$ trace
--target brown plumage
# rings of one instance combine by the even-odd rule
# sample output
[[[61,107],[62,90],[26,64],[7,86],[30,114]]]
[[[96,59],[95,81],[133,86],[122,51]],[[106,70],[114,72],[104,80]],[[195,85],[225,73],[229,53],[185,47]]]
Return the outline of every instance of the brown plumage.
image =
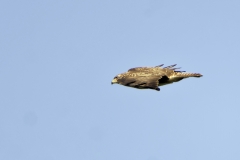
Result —
[[[111,83],[113,84],[117,83],[122,85],[139,89],[153,89],[159,91],[161,89],[157,87],[160,86],[170,84],[174,82],[177,82],[185,78],[192,77],[201,77],[202,75],[198,73],[185,73],[185,71],[179,71],[175,70],[181,68],[172,68],[176,66],[176,64],[168,66],[163,68],[163,64],[153,67],[142,67],[132,68],[127,71],[129,72],[122,73],[115,76]]]

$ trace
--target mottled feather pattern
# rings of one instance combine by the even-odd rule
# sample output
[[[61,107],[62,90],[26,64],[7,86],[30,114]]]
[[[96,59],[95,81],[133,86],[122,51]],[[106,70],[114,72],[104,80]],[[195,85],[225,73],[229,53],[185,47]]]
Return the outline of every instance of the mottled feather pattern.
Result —
[[[173,73],[176,69],[180,69],[180,67],[178,68],[172,68],[177,65],[176,64],[164,67],[165,68],[162,68],[163,64],[153,67],[138,67],[129,69],[128,72],[145,72],[143,71],[150,72],[148,71],[157,72],[166,72]],[[186,72],[184,71],[175,71],[178,72]]]
[[[185,73],[185,71],[180,71],[176,70],[181,68],[173,68],[177,65],[176,64],[164,67],[161,67],[164,65],[163,64],[153,67],[137,67],[129,69],[127,72],[117,75],[114,79],[116,80],[113,82],[118,83],[127,86],[140,89],[153,89],[158,91],[161,90],[157,87],[163,85],[170,84],[174,82],[177,82],[185,78],[192,77],[201,77],[202,75],[198,73]]]
[[[185,77],[183,78],[192,77],[201,77],[202,75],[198,73],[188,73],[174,72],[176,73],[171,76],[174,77]]]

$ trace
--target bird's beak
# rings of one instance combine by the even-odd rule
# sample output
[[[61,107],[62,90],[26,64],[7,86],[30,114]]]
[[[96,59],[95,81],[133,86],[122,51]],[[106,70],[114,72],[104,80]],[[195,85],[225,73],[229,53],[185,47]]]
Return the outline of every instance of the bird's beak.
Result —
[[[118,83],[117,82],[117,80],[115,79],[113,79],[111,83],[112,84]]]

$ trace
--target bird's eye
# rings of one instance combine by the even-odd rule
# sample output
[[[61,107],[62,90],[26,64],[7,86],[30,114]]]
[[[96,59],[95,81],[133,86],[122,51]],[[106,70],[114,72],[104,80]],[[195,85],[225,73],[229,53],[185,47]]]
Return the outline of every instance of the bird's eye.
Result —
[[[114,79],[117,79],[117,76],[115,76]]]

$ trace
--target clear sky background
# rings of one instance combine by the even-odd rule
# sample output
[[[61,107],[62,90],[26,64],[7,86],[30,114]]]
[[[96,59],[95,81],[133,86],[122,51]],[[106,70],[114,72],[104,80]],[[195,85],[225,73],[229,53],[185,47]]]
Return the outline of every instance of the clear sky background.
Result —
[[[2,0],[0,4],[0,160],[7,160],[240,160],[240,102],[239,93],[240,71],[239,67],[240,55],[240,0],[123,0],[119,1],[107,0],[64,0],[46,0],[42,1],[24,0],[20,1]],[[109,84],[113,77],[133,67],[146,66],[155,66],[163,63],[167,65],[176,64],[184,70],[203,74],[203,78],[190,78],[174,84],[162,87],[160,92],[152,90],[139,90],[118,85]]]

